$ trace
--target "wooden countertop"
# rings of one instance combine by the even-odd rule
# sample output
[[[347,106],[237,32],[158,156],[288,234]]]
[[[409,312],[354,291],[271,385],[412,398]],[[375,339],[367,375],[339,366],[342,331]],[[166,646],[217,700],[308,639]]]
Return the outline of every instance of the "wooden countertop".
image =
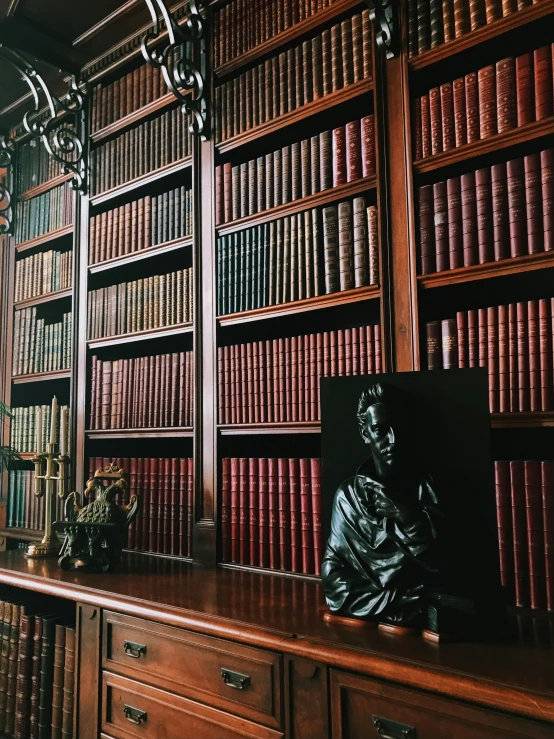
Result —
[[[318,581],[304,581],[270,575],[211,567],[141,555],[125,555],[119,572],[103,575],[62,572],[55,560],[26,560],[20,550],[0,552],[0,582],[195,631],[259,647],[306,657],[341,668],[544,721],[554,722],[554,649],[548,645],[538,646],[516,642],[431,644],[418,637],[400,637],[323,623],[320,610],[324,603],[322,587]],[[544,616],[546,628],[554,635],[554,623]]]

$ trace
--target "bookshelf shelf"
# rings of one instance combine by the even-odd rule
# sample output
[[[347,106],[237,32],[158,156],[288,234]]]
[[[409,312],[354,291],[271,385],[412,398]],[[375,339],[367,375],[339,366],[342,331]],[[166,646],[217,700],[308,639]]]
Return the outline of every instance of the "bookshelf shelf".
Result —
[[[328,95],[317,99],[293,111],[258,126],[252,128],[217,145],[216,149],[221,153],[225,153],[257,139],[291,125],[306,118],[369,92],[373,90],[374,84],[372,79],[365,79]]]
[[[94,196],[89,197],[91,205],[95,206],[109,201],[164,178],[192,167],[192,157],[190,156],[173,163],[123,184]]]
[[[17,197],[19,202],[27,201],[40,195],[72,179],[72,174],[64,174],[29,189]]]
[[[143,331],[119,335],[107,338],[88,340],[87,344],[90,349],[96,349],[110,347],[119,345],[147,340],[164,338],[193,332],[193,323],[179,324],[174,326],[151,329]]]
[[[273,220],[279,217],[285,217],[291,215],[344,198],[359,194],[376,188],[376,176],[370,176],[340,185],[291,202],[268,209],[257,214],[232,221],[217,227],[218,235],[223,236],[244,229],[256,226]]]
[[[19,452],[20,455],[23,461],[30,461],[34,458],[36,453],[34,452]]]
[[[71,297],[72,293],[72,288],[69,288],[60,290],[35,297],[19,301],[14,303],[14,309],[21,309],[52,302],[65,298]]]
[[[90,134],[91,141],[97,143],[131,126],[141,120],[156,112],[160,111],[176,102],[175,98],[171,92],[157,99],[122,118]]]
[[[64,379],[71,379],[71,370],[58,370],[60,371],[54,371],[24,375],[14,376],[12,378],[14,384],[21,384]]]
[[[137,262],[137,261],[154,257],[173,251],[187,247],[192,246],[192,235],[187,237],[167,242],[153,246],[118,257],[103,261],[89,266],[89,273],[94,274],[116,268]]]
[[[554,117],[551,116],[540,121],[533,122],[507,132],[500,134],[452,149],[447,152],[440,153],[414,162],[414,169],[417,174],[421,174],[441,169],[457,163],[462,162],[516,145],[525,142],[545,136],[551,136],[554,132]]]
[[[42,245],[50,242],[73,234],[73,224],[54,231],[44,234],[25,242],[16,245],[15,248],[16,252],[19,253]]]
[[[289,423],[253,424],[224,424],[217,426],[222,436],[229,436],[287,434],[319,434],[321,430],[321,426],[320,422],[293,422]]]
[[[170,428],[153,428],[131,429],[115,429],[87,430],[85,433],[89,439],[124,439],[131,438],[136,439],[143,438],[147,439],[162,438],[192,438],[194,433],[192,428],[180,427],[172,427]]]
[[[227,562],[221,562],[217,565],[222,568],[236,570],[277,575],[294,579],[317,582],[321,580],[319,576],[311,574],[293,572],[285,570],[266,568],[250,565],[245,565]]]
[[[554,13],[554,0],[540,0],[540,1],[524,9],[492,22],[460,37],[414,57],[409,60],[409,65],[412,70],[420,70],[487,41],[517,28]]]
[[[34,541],[40,541],[44,535],[44,531],[12,527],[0,528],[0,537],[5,537],[5,538],[31,542]]]
[[[491,424],[493,428],[535,428],[554,427],[554,411],[549,411],[545,412],[530,412],[508,413],[495,413],[491,414]]]
[[[554,267],[554,252],[541,252],[539,253],[471,266],[424,275],[417,278],[420,285],[424,288],[442,287],[448,285],[457,284],[496,277]]]
[[[381,294],[380,288],[376,286],[369,286],[346,291],[333,293],[284,304],[275,305],[249,311],[220,316],[217,320],[221,326],[235,325],[265,319],[277,318],[313,310],[332,307],[373,299],[378,299]]]
[[[269,53],[274,52],[291,41],[315,29],[350,9],[360,5],[360,0],[338,0],[330,6],[297,23],[237,57],[217,67],[214,72],[216,77],[222,77],[236,71],[257,59]]]

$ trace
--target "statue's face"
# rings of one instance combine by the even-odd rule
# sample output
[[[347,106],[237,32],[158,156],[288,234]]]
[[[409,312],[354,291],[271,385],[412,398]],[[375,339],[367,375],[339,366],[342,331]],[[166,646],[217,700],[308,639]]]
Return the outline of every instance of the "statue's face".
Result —
[[[366,423],[362,435],[365,441],[370,447],[375,464],[377,473],[382,477],[388,477],[394,473],[399,461],[400,448],[402,419],[394,417],[384,404],[376,403],[368,408],[366,416]]]

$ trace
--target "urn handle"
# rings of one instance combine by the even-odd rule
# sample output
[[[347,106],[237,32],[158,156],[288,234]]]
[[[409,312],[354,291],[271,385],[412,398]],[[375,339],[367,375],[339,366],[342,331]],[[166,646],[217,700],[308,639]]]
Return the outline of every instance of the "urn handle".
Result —
[[[147,647],[144,645],[139,644],[128,641],[125,641],[123,646],[126,655],[135,659],[139,659],[141,655],[145,655]]]
[[[147,713],[141,710],[130,706],[125,704],[123,708],[126,717],[128,721],[136,725],[140,725],[147,720]]]
[[[240,690],[244,690],[250,687],[251,681],[250,677],[221,667],[221,675],[224,682],[229,687]]]
[[[417,735],[416,728],[374,715],[372,718],[373,723],[379,734],[384,739],[417,739]]]

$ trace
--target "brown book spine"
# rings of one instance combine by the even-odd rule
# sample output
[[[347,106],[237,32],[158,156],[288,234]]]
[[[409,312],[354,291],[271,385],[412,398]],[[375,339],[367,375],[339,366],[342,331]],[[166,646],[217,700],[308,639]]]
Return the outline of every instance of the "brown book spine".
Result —
[[[512,257],[521,256],[526,253],[527,249],[526,238],[526,224],[525,188],[524,165],[523,159],[519,158],[507,162],[507,182],[510,240],[510,253]]]
[[[509,593],[513,593],[514,581],[513,525],[512,518],[512,507],[510,483],[510,466],[508,462],[498,461],[495,464],[495,487],[498,533],[501,582]]]
[[[487,310],[487,361],[489,392],[489,408],[492,414],[499,411],[499,358],[498,335],[498,311],[497,307],[489,307]]]
[[[498,411],[502,413],[509,412],[510,408],[510,371],[509,362],[509,313],[507,305],[502,305],[498,307]]]
[[[22,613],[20,618],[19,647],[18,655],[14,735],[15,739],[27,739],[29,735],[30,697],[30,682],[31,678],[34,620],[34,616]]]
[[[360,121],[352,121],[346,125],[346,148],[347,154],[346,158],[347,182],[350,182],[362,178],[362,159],[361,138]]]
[[[56,624],[55,629],[54,658],[52,709],[51,739],[61,739],[62,734],[63,714],[63,699],[64,677],[65,655],[66,627],[61,624]]]
[[[343,126],[333,130],[332,148],[333,164],[333,186],[336,187],[338,185],[346,183],[347,179],[346,154],[346,134],[345,127]]]
[[[539,316],[539,306],[537,300],[532,300],[527,302],[528,322],[528,351],[529,373],[529,385],[530,407],[531,412],[536,412],[541,410],[541,383],[540,360]]]
[[[524,464],[526,516],[528,549],[530,606],[534,609],[544,608],[545,602],[545,575],[544,530],[542,504],[541,462],[535,461],[526,461]]]
[[[492,217],[493,223],[493,243],[494,259],[498,260],[506,258],[510,256],[510,239],[509,216],[507,184],[507,172],[505,162],[491,166]]]
[[[478,259],[477,213],[476,200],[476,192],[475,173],[471,172],[461,176],[462,227],[463,237],[463,262],[464,266],[469,266],[477,263]]]
[[[467,144],[468,140],[466,110],[466,97],[465,78],[456,78],[452,84],[453,90],[454,129],[455,145],[457,147]]]
[[[259,564],[259,519],[260,515],[259,482],[259,460],[255,458],[248,458],[248,494],[249,516],[249,564],[255,566]]]
[[[545,559],[545,574],[546,606],[549,611],[554,611],[554,462],[550,461],[543,461],[541,464],[541,482],[542,504],[543,524]]]
[[[477,73],[470,73],[465,76],[465,91],[466,111],[467,133],[467,142],[472,143],[480,139],[480,117],[479,94]]]
[[[442,143],[443,151],[448,151],[456,146],[454,106],[453,95],[453,88],[452,83],[448,82],[440,86],[441,115],[442,117]]]
[[[442,329],[441,322],[437,321],[432,321],[426,324],[427,365],[428,370],[443,369],[442,336]]]
[[[544,251],[550,251],[554,249],[554,149],[550,148],[540,152],[542,189],[543,234],[544,246]]]
[[[422,139],[422,157],[425,158],[431,155],[431,129],[430,106],[429,95],[423,95],[421,98],[421,115],[422,123],[421,121]]]
[[[510,465],[510,474],[512,509],[512,526],[514,557],[514,573],[516,605],[525,607],[529,605],[529,570],[526,511],[524,463],[512,461]]]
[[[553,115],[553,85],[552,62],[552,50],[550,45],[539,48],[534,51],[534,80],[535,102],[535,118],[537,121]]]
[[[443,271],[449,268],[449,249],[448,226],[447,189],[447,183],[443,181],[433,185],[433,204],[434,216],[435,238],[435,247],[436,269],[437,272]]]
[[[434,221],[433,198],[433,185],[425,185],[419,188],[419,225],[420,239],[421,261],[421,274],[424,275],[435,272],[436,267],[435,252],[435,236]]]
[[[259,546],[258,551],[258,559],[257,564],[261,567],[266,568],[270,566],[269,522],[269,476],[268,459],[264,458],[258,460],[258,482],[259,498],[257,502],[259,512],[258,519],[259,524],[258,537]]]
[[[443,151],[443,139],[442,118],[441,103],[440,88],[437,87],[430,90],[429,94],[430,116],[431,146],[431,154],[434,155]]]
[[[72,739],[73,735],[73,731],[75,672],[75,627],[66,627],[65,656],[64,666],[63,709],[62,739]]]
[[[482,264],[493,260],[493,233],[492,210],[492,196],[491,173],[490,168],[484,168],[475,171],[476,195],[477,229],[479,263]]]
[[[524,157],[525,201],[526,205],[527,235],[527,250],[530,255],[544,250],[543,231],[542,194],[541,169],[541,161],[539,152]]]
[[[508,57],[496,63],[496,95],[497,117],[497,127],[498,133],[503,133],[516,127],[517,123],[516,77],[515,61],[514,57]]]
[[[496,77],[494,65],[490,65],[479,70],[477,75],[478,79],[479,119],[479,128],[480,138],[484,139],[496,134],[498,131],[497,125],[496,88]]]
[[[517,126],[519,127],[535,120],[534,81],[533,53],[527,53],[517,57],[515,61],[516,71],[516,96],[517,118]]]
[[[458,368],[458,347],[457,338],[458,336],[456,319],[446,319],[441,321],[441,339],[442,361],[443,369],[451,369]],[[429,344],[429,332],[428,334],[428,346]]]
[[[447,188],[448,229],[449,268],[454,269],[463,266],[463,229],[461,199],[461,184],[459,176],[448,179],[446,184]]]
[[[517,346],[518,389],[519,400],[518,403],[519,406],[518,410],[526,412],[530,411],[529,359],[528,326],[528,320],[527,303],[519,302],[516,306],[517,326],[516,324]]]
[[[321,566],[323,554],[323,533],[322,512],[323,508],[321,490],[321,459],[310,459],[312,506],[313,535],[314,569],[316,575],[321,575]]]

